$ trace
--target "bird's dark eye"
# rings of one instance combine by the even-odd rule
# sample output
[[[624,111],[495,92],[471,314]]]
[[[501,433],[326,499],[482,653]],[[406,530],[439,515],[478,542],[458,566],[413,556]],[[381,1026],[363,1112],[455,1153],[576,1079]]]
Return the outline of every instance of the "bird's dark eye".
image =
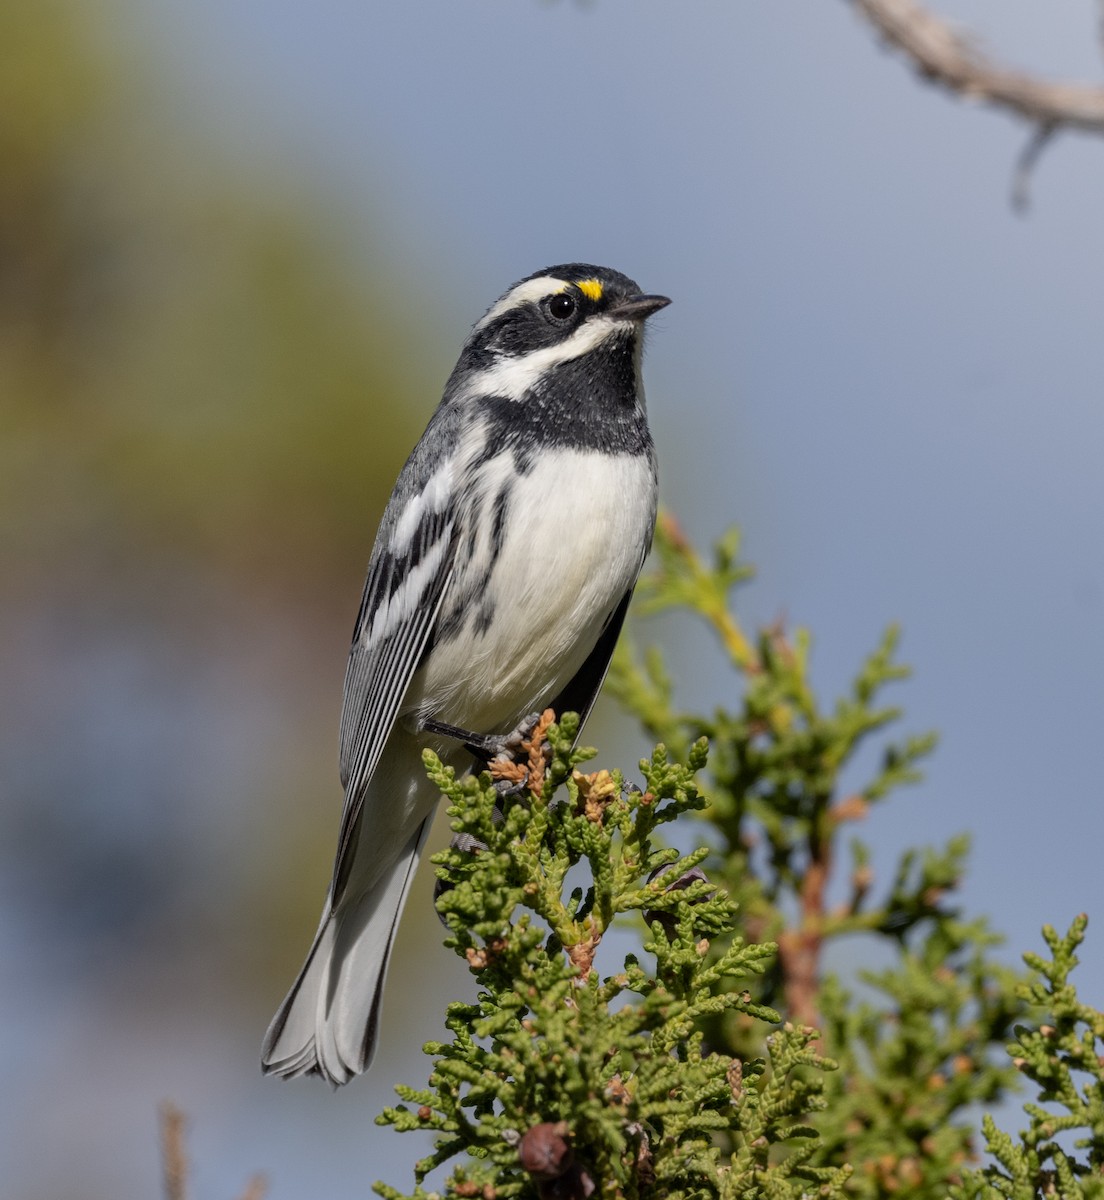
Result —
[[[547,311],[552,318],[558,321],[566,321],[575,313],[577,305],[575,298],[571,295],[566,293],[561,293],[550,297],[546,304]]]

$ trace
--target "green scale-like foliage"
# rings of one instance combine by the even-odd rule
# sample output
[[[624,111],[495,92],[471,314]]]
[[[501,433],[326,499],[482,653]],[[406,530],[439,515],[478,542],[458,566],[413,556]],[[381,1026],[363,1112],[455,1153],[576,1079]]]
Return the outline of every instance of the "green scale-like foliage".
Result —
[[[915,1200],[944,1200],[947,1187],[975,1157],[972,1105],[998,1099],[1017,1077],[999,1051],[1023,1005],[1019,974],[998,964],[992,950],[999,940],[981,920],[965,920],[950,901],[965,867],[968,841],[958,836],[943,847],[907,851],[881,889],[868,847],[850,832],[877,806],[920,777],[920,762],[935,746],[934,734],[889,737],[901,711],[883,699],[886,688],[909,673],[895,658],[899,632],[891,627],[858,670],[849,691],[830,706],[820,703],[810,677],[811,638],[773,625],[755,637],[744,633],[729,596],[752,572],[738,560],[739,537],[732,532],[705,561],[667,518],[656,531],[656,569],[641,582],[639,611],[689,610],[710,629],[739,682],[737,705],[705,715],[678,712],[671,680],[657,650],[638,659],[626,645],[619,650],[608,685],[651,734],[681,751],[704,735],[711,745],[709,765],[697,782],[710,803],[701,813],[721,835],[720,850],[702,865],[739,903],[733,932],[752,943],[770,938],[780,949],[771,966],[750,985],[753,998],[821,1031],[820,1049],[841,1066],[824,1080],[826,1105],[813,1121],[819,1132],[811,1161],[819,1165],[854,1165],[846,1193],[867,1200],[904,1194]],[[732,1055],[758,1054],[762,1034],[733,1010],[707,1025],[707,1044]],[[850,958],[891,960],[881,971],[860,971],[848,987],[824,966],[833,943],[847,937]],[[885,738],[867,782],[845,789],[842,778],[873,737]],[[834,906],[827,899],[831,884],[846,897]],[[710,953],[723,954],[724,939],[715,942]]]
[[[1037,1087],[1039,1102],[1023,1105],[1031,1124],[1015,1139],[1000,1131],[990,1116],[982,1122],[987,1150],[994,1161],[986,1169],[967,1171],[964,1182],[950,1191],[954,1200],[1041,1200],[1046,1197],[1060,1197],[1064,1200],[1100,1200],[1104,1195],[1104,1013],[1081,1002],[1068,976],[1078,961],[1075,951],[1083,939],[1088,917],[1080,915],[1063,938],[1048,926],[1042,931],[1052,958],[1028,953],[1023,957],[1034,976],[1021,989],[1022,998],[1043,1018],[1037,1024],[1018,1026],[1008,1052],[1014,1066]]]
[[[832,1066],[812,1048],[813,1031],[778,1026],[779,1014],[754,1002],[747,988],[721,988],[721,981],[751,981],[769,963],[775,948],[727,937],[724,952],[712,953],[713,941],[731,930],[734,907],[725,892],[693,874],[707,850],[681,855],[654,840],[657,828],[704,804],[693,779],[707,761],[704,740],[690,746],[684,762],[672,762],[662,745],[640,765],[645,789],[628,788],[618,772],[584,775],[576,768],[594,752],[573,748],[578,720],[569,714],[547,732],[552,759],[542,784],[503,806],[489,776],[460,778],[428,755],[429,772],[448,800],[454,829],[486,846],[474,854],[450,848],[435,858],[446,886],[438,905],[450,928],[448,943],[475,970],[482,988],[475,1004],[450,1004],[446,1022],[451,1038],[425,1047],[435,1060],[428,1089],[398,1088],[406,1104],[387,1110],[380,1119],[401,1129],[431,1129],[438,1134],[435,1152],[415,1168],[419,1185],[433,1169],[460,1154],[468,1157],[449,1177],[448,1194],[503,1197],[562,1195],[709,1197],[833,1195],[846,1172],[810,1164],[808,1113],[820,1106],[821,1074]],[[703,1048],[702,1022],[730,1011],[762,1028],[763,1057],[746,1062]],[[592,965],[603,937],[616,917],[645,912],[650,922],[643,959],[632,953],[607,977]],[[528,1168],[535,1139],[543,1136],[565,1150],[571,1164],[549,1179]],[[568,873],[583,864],[590,883],[568,890]],[[379,1194],[396,1199],[404,1194],[377,1184]],[[722,1132],[733,1141],[728,1151],[717,1140]]]
[[[487,846],[476,855],[449,850],[436,860],[447,889],[439,902],[454,948],[476,972],[482,989],[476,1003],[449,1007],[449,1039],[426,1047],[434,1062],[427,1089],[398,1089],[406,1104],[384,1113],[384,1123],[437,1132],[436,1152],[417,1166],[418,1198],[429,1173],[455,1162],[444,1191],[457,1197],[736,1197],[747,1200],[840,1196],[861,1200],[1104,1199],[1104,1103],[1100,1054],[1104,1016],[1080,1003],[1067,980],[1083,921],[1063,940],[1047,930],[1052,961],[1028,955],[1026,973],[1000,964],[985,920],[964,916],[953,901],[969,848],[963,836],[941,847],[909,849],[891,870],[879,869],[855,831],[868,813],[917,779],[933,735],[892,737],[900,712],[883,694],[908,673],[896,660],[897,632],[890,628],[837,702],[824,706],[811,683],[809,635],[775,626],[749,637],[729,602],[733,588],[750,576],[732,533],[706,562],[665,519],[656,536],[655,567],[639,586],[637,613],[686,609],[706,623],[733,669],[735,703],[706,715],[680,712],[661,654],[620,647],[607,686],[660,745],[641,765],[643,789],[628,788],[618,772],[580,773],[573,716],[548,730],[549,766],[522,797],[504,802],[488,777],[457,779],[432,759],[427,767],[449,802],[454,828]],[[1040,1103],[1026,1106],[1032,1127],[1014,1141],[987,1119],[978,1137],[976,1108],[999,1101],[1022,1078],[1038,1086]],[[645,932],[641,949],[604,976],[595,964],[602,938],[618,918]],[[707,821],[699,849],[682,855],[662,843],[663,826]],[[841,979],[825,965],[833,946],[846,937],[851,961],[882,964]],[[875,737],[883,740],[866,782],[851,786],[858,752]],[[983,1140],[993,1162],[980,1167]]]

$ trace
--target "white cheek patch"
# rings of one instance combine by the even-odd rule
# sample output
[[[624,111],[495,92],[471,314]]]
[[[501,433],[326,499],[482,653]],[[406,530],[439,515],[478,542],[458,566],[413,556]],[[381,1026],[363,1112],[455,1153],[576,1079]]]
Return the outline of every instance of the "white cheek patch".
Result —
[[[627,328],[632,329],[632,322],[615,320],[600,316],[593,316],[564,341],[520,356],[499,358],[494,365],[473,377],[465,390],[467,396],[488,395],[500,396],[516,401],[521,399],[547,371],[559,364],[578,358],[592,351],[608,339]]]
[[[566,281],[550,276],[542,276],[519,284],[493,305],[474,327],[475,332],[482,329],[508,312],[529,303],[535,302],[565,289],[570,285]]]

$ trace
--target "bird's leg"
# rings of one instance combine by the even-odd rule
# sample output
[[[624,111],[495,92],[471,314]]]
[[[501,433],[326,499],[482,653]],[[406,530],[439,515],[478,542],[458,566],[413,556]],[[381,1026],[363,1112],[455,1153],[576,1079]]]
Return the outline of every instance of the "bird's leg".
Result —
[[[424,718],[420,723],[420,730],[461,742],[474,757],[485,764],[497,758],[514,758],[534,731],[541,717],[541,713],[531,713],[522,719],[514,729],[505,734],[481,734],[430,718]]]
[[[444,736],[461,743],[475,758],[481,769],[490,768],[500,800],[512,799],[523,793],[527,787],[528,770],[522,765],[527,762],[530,740],[540,723],[543,714],[531,713],[522,719],[514,729],[505,734],[479,734],[448,723],[425,717],[418,724],[419,731]],[[550,753],[549,748],[544,746],[546,760]]]

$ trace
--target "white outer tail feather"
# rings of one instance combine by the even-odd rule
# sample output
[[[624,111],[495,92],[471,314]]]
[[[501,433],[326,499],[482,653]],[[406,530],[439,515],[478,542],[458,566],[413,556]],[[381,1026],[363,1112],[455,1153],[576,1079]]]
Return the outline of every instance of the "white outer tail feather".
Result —
[[[368,891],[344,896],[334,911],[327,910],[303,969],[267,1030],[261,1060],[265,1072],[289,1078],[316,1073],[337,1087],[368,1068],[375,1053],[383,989],[396,929],[433,818],[427,815],[416,828],[393,865]]]

